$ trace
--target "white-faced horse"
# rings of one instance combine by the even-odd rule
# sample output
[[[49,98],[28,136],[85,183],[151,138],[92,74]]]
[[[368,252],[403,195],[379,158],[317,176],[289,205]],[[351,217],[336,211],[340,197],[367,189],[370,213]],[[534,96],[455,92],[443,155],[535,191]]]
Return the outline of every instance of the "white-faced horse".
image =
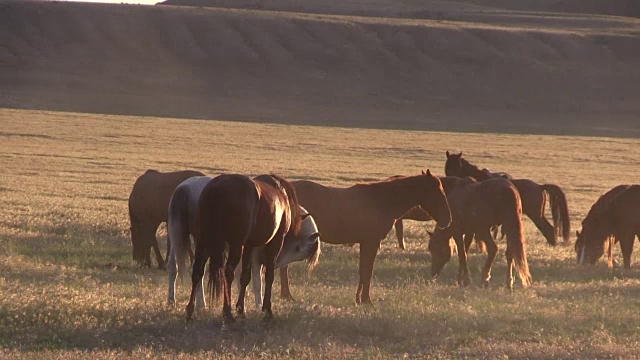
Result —
[[[175,285],[178,273],[184,274],[186,269],[186,260],[191,248],[190,237],[195,227],[195,215],[199,199],[203,189],[213,178],[206,176],[196,176],[188,179],[178,185],[173,194],[169,203],[168,216],[168,240],[171,244],[170,253],[167,261],[169,286],[168,295],[168,304],[175,306]],[[316,267],[320,252],[319,234],[314,221],[307,211],[301,208],[303,219],[300,230],[297,236],[286,237],[281,251],[276,262],[276,267],[280,268],[293,262],[307,260],[310,270]],[[254,294],[257,307],[262,305],[262,281],[261,271],[264,261],[265,247],[257,248],[250,254]],[[201,282],[197,292],[196,303],[196,309],[204,309],[206,305],[203,288]],[[236,272],[241,270],[239,265]]]

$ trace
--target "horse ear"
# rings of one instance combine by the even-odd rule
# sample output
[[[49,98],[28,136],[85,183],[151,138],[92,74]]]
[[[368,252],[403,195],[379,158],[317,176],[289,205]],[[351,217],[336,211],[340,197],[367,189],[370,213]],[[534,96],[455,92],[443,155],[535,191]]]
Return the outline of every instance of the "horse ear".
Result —
[[[429,176],[431,176],[431,173],[429,169],[427,169],[426,175]]]
[[[423,171],[425,170],[421,170],[422,175],[426,175],[427,174]]]
[[[446,152],[446,157],[449,158],[450,156],[450,154],[448,150]]]
[[[463,153],[461,151],[458,155],[458,157],[461,157]]]
[[[576,237],[580,237],[580,233],[581,235],[580,231],[576,230]]]

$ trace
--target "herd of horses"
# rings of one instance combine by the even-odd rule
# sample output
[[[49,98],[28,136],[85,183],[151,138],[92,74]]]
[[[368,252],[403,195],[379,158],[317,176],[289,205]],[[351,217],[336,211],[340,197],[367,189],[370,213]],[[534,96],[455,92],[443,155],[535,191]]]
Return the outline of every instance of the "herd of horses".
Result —
[[[166,173],[149,170],[136,180],[129,199],[133,259],[143,266],[151,266],[151,251],[155,252],[158,268],[166,268],[155,234],[160,223],[167,222],[167,260],[169,287],[168,302],[175,306],[175,282],[178,274],[188,273],[187,258],[191,260],[192,290],[186,310],[188,319],[192,318],[194,311],[205,307],[203,279],[207,261],[209,276],[208,284],[210,299],[223,297],[223,323],[234,321],[231,305],[231,283],[239,275],[239,293],[235,313],[243,316],[246,287],[253,278],[256,305],[261,306],[265,319],[272,319],[271,298],[275,269],[280,269],[281,297],[292,300],[288,276],[288,264],[306,259],[310,272],[317,265],[320,253],[320,239],[327,244],[359,244],[359,281],[356,292],[356,304],[371,303],[371,286],[375,260],[381,242],[395,225],[399,246],[404,249],[403,220],[436,221],[435,231],[428,232],[432,276],[437,276],[456,251],[459,259],[458,283],[464,287],[471,282],[467,261],[470,246],[474,240],[486,250],[487,258],[481,274],[482,285],[489,286],[492,266],[497,254],[498,227],[506,240],[507,288],[514,289],[514,268],[524,288],[531,284],[522,219],[523,213],[530,218],[550,245],[556,245],[559,237],[568,243],[570,235],[569,211],[565,194],[557,185],[537,183],[528,179],[516,179],[505,173],[495,173],[475,166],[459,155],[446,152],[445,177],[434,176],[429,170],[413,176],[395,176],[378,182],[360,183],[346,188],[330,187],[307,180],[289,181],[275,175],[261,175],[254,178],[237,174],[225,174],[210,178],[195,170]],[[613,265],[612,246],[620,241],[625,268],[629,268],[635,236],[640,237],[640,185],[621,185],[600,196],[582,222],[582,230],[576,232],[575,252],[579,264],[594,264],[607,251],[609,266]],[[550,204],[553,225],[545,217],[546,201]],[[262,271],[265,287],[262,295]]]

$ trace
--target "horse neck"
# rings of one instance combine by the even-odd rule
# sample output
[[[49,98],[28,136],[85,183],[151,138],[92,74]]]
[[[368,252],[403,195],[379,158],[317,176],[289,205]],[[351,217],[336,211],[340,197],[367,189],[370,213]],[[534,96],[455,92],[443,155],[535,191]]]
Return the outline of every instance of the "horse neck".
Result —
[[[478,167],[463,159],[462,164],[462,166],[465,176],[470,176],[474,178],[479,181],[483,181],[488,179],[489,175],[484,172],[478,168]]]
[[[394,217],[394,219],[398,219],[413,207],[419,205],[419,201],[416,196],[415,191],[413,191],[415,179],[412,177],[375,183],[356,185],[361,187],[361,189],[367,193],[368,198],[373,200],[376,203],[379,210],[383,210],[387,214]]]

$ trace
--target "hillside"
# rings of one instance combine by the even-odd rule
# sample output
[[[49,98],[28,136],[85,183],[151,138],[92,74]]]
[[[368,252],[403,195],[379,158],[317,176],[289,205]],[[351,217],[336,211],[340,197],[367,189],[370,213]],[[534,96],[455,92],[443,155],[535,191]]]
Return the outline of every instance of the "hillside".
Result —
[[[7,1],[0,3],[0,107],[194,118],[386,128],[412,128],[438,130],[611,135],[640,137],[640,22],[637,18],[575,13],[538,13],[522,10],[488,8],[478,0],[477,4],[429,1],[401,9],[392,7],[387,18],[380,11],[358,12],[346,2],[344,15],[326,15],[309,5],[308,13],[178,6],[147,6]]]

